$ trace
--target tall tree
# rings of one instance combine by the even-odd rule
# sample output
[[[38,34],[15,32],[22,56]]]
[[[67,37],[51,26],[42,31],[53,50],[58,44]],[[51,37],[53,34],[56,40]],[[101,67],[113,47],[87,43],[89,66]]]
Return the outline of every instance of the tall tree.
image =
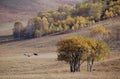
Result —
[[[79,72],[80,71],[80,67],[83,62],[84,59],[83,56],[85,53],[86,52],[87,52],[88,47],[89,47],[82,37],[69,37],[71,38],[66,38],[62,40],[57,43],[58,51],[59,55],[58,53],[58,60],[65,61],[69,63],[70,65],[70,71],[73,72]]]
[[[14,23],[13,34],[15,39],[21,39],[24,35],[23,31],[24,31],[23,23],[21,21],[17,21]]]

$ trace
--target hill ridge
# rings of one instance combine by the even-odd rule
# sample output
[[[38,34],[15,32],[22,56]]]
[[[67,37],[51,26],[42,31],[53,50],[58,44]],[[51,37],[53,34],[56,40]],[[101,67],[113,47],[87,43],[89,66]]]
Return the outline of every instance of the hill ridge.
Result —
[[[79,2],[84,1],[82,0],[0,0],[0,23],[5,22],[7,22],[12,21],[18,19],[16,20],[23,19],[27,18],[29,17],[34,16],[40,11],[49,10],[53,9],[52,10],[56,9],[61,5],[67,4],[69,5],[73,5]]]

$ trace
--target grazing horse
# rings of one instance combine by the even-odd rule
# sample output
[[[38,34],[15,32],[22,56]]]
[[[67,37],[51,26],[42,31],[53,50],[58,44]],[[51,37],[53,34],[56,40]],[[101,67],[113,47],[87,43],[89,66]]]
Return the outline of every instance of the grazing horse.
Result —
[[[33,55],[37,56],[38,54],[37,53],[33,53]]]
[[[25,52],[24,56],[30,57],[32,55],[30,55],[26,53]]]

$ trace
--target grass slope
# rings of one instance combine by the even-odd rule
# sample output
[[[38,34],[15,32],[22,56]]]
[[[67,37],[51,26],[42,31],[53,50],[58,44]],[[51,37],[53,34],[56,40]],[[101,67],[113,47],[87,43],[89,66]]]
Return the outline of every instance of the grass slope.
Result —
[[[107,60],[99,62],[95,62],[94,69],[93,67],[93,72],[90,73],[86,71],[86,63],[83,64],[80,73],[70,73],[69,70],[69,64],[62,62],[58,62],[56,58],[57,52],[56,54],[56,49],[55,45],[57,41],[65,37],[70,36],[76,36],[80,35],[85,36],[89,36],[90,30],[95,27],[102,25],[106,26],[105,27],[113,30],[120,25],[120,17],[116,17],[118,18],[114,18],[100,22],[99,22],[94,25],[90,27],[79,30],[80,31],[73,32],[66,34],[56,35],[43,37],[29,40],[19,41],[8,43],[0,45],[0,79],[120,79],[120,74],[119,76],[120,70],[120,53],[119,51],[115,52],[112,53]],[[28,57],[24,56],[24,53],[27,53],[31,55],[33,53],[38,53],[38,56],[34,56]],[[9,34],[7,30],[5,30],[3,31],[7,33],[5,34]],[[12,28],[8,28],[9,31]],[[1,33],[3,32],[1,31],[0,31]],[[117,47],[120,48],[120,46]],[[114,45],[113,43],[112,45]],[[51,55],[52,54],[54,55]]]
[[[95,27],[102,26],[104,25],[105,27],[114,31],[115,28],[119,27],[120,23],[120,17],[116,17],[118,18],[115,18],[99,22],[90,27],[86,28],[84,28],[75,32],[73,32],[65,34],[55,35],[51,36],[47,36],[39,38],[27,40],[13,42],[1,45],[0,44],[0,48],[1,52],[0,50],[1,55],[8,55],[8,56],[12,53],[18,54],[22,54],[26,52],[30,52],[28,53],[35,52],[41,53],[46,52],[55,52],[56,50],[56,49],[55,45],[57,41],[65,37],[70,36],[81,36],[79,35],[84,36],[89,36],[90,34],[90,30]],[[0,33],[5,33],[6,35],[10,33],[11,32],[7,31],[13,29],[9,27],[3,31],[0,31]],[[12,49],[14,50],[9,50],[9,51],[5,49]],[[115,44],[110,43],[113,45]]]

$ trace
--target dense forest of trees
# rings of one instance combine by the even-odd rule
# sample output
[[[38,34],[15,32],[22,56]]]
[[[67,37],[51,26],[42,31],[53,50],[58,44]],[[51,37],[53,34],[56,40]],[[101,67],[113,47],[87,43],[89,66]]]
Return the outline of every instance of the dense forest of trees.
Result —
[[[22,22],[15,22],[13,32],[13,34],[16,39],[31,38],[39,37],[53,33],[60,32],[66,32],[70,30],[77,30],[82,28],[91,26],[93,24],[98,21],[114,17],[115,16],[119,16],[120,14],[120,0],[85,0],[87,1],[83,3],[79,3],[74,6],[72,6],[64,5],[59,7],[58,10],[52,10],[39,12],[37,17],[36,17],[29,19],[28,23],[26,27],[22,27],[24,26]]]

